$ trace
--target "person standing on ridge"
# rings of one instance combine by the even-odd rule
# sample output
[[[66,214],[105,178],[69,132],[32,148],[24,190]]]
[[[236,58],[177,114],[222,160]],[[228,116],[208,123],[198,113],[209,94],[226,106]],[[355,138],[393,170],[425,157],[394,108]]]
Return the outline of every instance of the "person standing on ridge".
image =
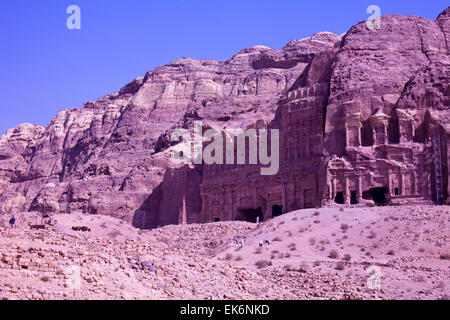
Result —
[[[16,219],[13,215],[9,221],[10,227],[13,228],[15,227]]]

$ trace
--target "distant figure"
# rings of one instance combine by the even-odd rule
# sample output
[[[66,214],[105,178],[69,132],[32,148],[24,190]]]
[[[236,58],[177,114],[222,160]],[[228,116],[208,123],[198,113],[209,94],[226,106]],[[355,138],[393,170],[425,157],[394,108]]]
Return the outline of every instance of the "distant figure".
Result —
[[[242,238],[241,241],[241,246],[243,249],[244,245],[244,238]]]
[[[11,228],[14,228],[15,226],[16,220],[14,216],[13,215],[9,222]]]
[[[51,219],[49,215],[46,213],[42,213],[42,225],[44,225],[46,223],[50,224]]]
[[[233,241],[236,246],[238,243],[237,237],[235,236],[234,235]]]
[[[268,247],[270,245],[270,241],[269,240],[265,240],[265,243]]]
[[[256,224],[259,224],[260,220],[259,216],[257,216],[256,219]]]
[[[259,243],[259,247],[263,247],[263,240],[260,240]]]

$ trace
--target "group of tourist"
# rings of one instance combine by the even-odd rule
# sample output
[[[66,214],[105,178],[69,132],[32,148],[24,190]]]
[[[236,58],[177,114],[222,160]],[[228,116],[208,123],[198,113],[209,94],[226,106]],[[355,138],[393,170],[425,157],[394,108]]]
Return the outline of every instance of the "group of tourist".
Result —
[[[240,242],[241,247],[244,247],[244,242],[245,242],[244,238],[241,238],[239,242],[238,238],[235,236],[234,235],[233,242],[235,245],[239,245]]]
[[[244,248],[244,238],[241,238],[240,242],[237,237],[235,235],[233,238],[233,242],[235,245],[239,245],[239,242],[242,248],[243,246]],[[259,242],[259,247],[264,247],[264,245],[268,246],[270,245],[270,241],[268,240],[262,240],[262,238]]]

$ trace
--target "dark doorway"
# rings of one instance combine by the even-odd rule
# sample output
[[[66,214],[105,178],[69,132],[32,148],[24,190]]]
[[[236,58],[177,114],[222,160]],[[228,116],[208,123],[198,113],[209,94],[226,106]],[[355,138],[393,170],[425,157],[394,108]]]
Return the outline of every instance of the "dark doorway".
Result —
[[[379,188],[375,188],[370,191],[373,201],[378,205],[383,205],[387,203],[386,196],[386,192],[387,194],[388,190],[386,187],[383,187]]]
[[[282,215],[282,206],[277,205],[273,205],[272,208],[272,217],[276,217]]]
[[[219,222],[220,220],[220,218],[215,218],[214,220],[215,222]]]
[[[344,196],[343,192],[337,192],[335,199],[334,198],[335,203],[339,204],[343,204],[345,203]]]
[[[352,205],[355,204],[359,203],[358,202],[357,195],[357,191],[351,191],[351,195],[350,202]]]
[[[364,191],[362,194],[362,198],[365,200],[370,200],[372,199],[371,192],[369,191]]]
[[[238,220],[245,221],[249,222],[256,223],[257,219],[257,217],[259,217],[259,221],[262,222],[264,218],[263,215],[262,208],[259,208],[255,209],[243,209],[239,210],[240,214]]]
[[[394,189],[394,193],[396,196],[399,195],[399,190],[400,189],[396,188]]]

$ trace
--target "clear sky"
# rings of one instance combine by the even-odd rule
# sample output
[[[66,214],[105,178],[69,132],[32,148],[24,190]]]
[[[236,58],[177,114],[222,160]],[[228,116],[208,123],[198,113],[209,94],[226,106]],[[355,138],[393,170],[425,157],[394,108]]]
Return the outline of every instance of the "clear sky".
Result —
[[[93,100],[116,91],[135,77],[141,76],[156,66],[168,63],[180,57],[221,60],[229,58],[241,49],[257,45],[264,45],[274,48],[281,48],[290,40],[303,38],[320,31],[328,31],[340,34],[346,32],[353,24],[368,19],[367,7],[372,4],[380,6],[382,15],[394,14],[418,15],[433,19],[448,6],[448,0],[410,1],[352,0],[227,0],[39,0],[0,1],[0,134],[17,125],[26,122],[46,125],[61,110],[75,107],[80,108],[85,101]],[[66,12],[67,7],[74,4],[81,8],[81,30],[67,30],[66,21],[69,16]]]

